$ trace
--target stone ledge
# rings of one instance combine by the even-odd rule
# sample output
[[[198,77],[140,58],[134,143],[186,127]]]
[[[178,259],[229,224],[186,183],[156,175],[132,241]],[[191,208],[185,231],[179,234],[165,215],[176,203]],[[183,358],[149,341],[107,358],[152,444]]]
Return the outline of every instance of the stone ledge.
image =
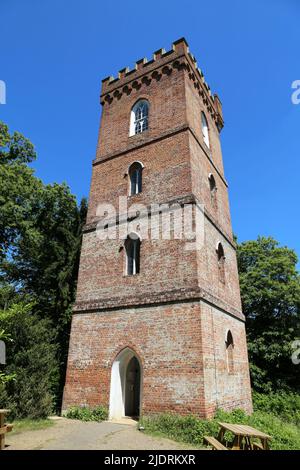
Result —
[[[154,204],[161,205],[166,205],[178,204],[182,205],[191,204],[197,204],[201,206],[201,202],[196,198],[196,196],[191,193],[184,196],[179,197],[166,201],[162,201]],[[219,224],[213,215],[205,208],[204,211],[204,215],[209,221],[213,225],[232,247],[236,250],[236,245],[233,239]],[[136,217],[128,217],[128,218],[119,213],[115,215],[117,220],[107,221],[107,226],[116,225],[120,224],[128,220],[132,220]],[[101,218],[94,220],[83,227],[83,233],[88,233],[96,230],[98,222],[100,222]],[[155,215],[158,211],[151,212],[151,205],[146,205],[147,212],[147,216]],[[158,212],[162,212],[160,209]]]
[[[130,296],[116,297],[105,299],[97,299],[90,301],[80,301],[75,303],[73,309],[73,314],[80,314],[116,310],[133,307],[138,308],[146,307],[151,305],[177,303],[180,302],[203,301],[231,316],[245,322],[245,317],[240,311],[226,303],[218,299],[213,295],[207,291],[199,287],[185,288],[180,289],[155,293]]]
[[[179,196],[170,200],[153,203],[153,205],[160,205],[158,206],[177,204],[183,205],[188,204],[192,204],[196,202],[194,197],[191,193],[184,196]],[[116,213],[116,220],[107,220],[107,226],[114,225],[116,223],[117,225],[127,221],[134,219],[138,217],[128,215],[126,218],[126,214]],[[92,231],[96,230],[98,222],[100,222],[102,218],[95,218],[93,221],[87,224],[83,228],[83,233]],[[166,210],[160,209],[157,211],[152,211],[152,204],[148,204],[146,207],[147,212],[146,216],[153,215],[159,213],[166,212]],[[130,211],[130,204],[128,208]],[[143,217],[142,215],[139,217]]]
[[[201,142],[197,136],[196,133],[192,127],[190,127],[188,123],[184,123],[184,124],[173,129],[170,129],[164,132],[157,136],[150,136],[147,132],[139,134],[133,137],[137,138],[137,139],[129,143],[125,150],[117,151],[96,158],[92,161],[92,165],[95,166],[110,160],[124,155],[134,150],[137,150],[143,147],[151,144],[171,137],[175,135],[185,131],[189,131],[192,135],[219,176],[227,188],[228,187],[228,183],[223,175],[216,165],[207,149]]]
[[[185,131],[189,129],[189,125],[185,122],[184,124],[174,128],[163,132],[158,135],[154,136],[149,136],[148,131],[131,137],[130,139],[135,138],[129,141],[128,146],[127,144],[126,149],[113,152],[99,157],[93,160],[92,164],[93,166],[97,165],[101,163],[126,154],[131,152],[131,151],[139,149],[154,142],[157,142],[162,140],[173,136],[181,132]]]

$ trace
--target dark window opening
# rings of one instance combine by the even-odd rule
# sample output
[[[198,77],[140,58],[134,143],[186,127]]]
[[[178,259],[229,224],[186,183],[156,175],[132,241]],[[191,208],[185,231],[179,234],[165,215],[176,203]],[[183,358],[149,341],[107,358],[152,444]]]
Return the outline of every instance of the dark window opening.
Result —
[[[217,189],[215,179],[213,175],[211,174],[210,173],[209,179],[210,195],[211,199],[211,203],[214,208],[218,207],[217,206]]]
[[[131,234],[127,239],[125,243],[126,255],[126,274],[129,275],[134,275],[139,273],[140,271],[140,240],[138,236],[134,234]]]
[[[233,352],[234,346],[232,334],[230,330],[229,330],[227,334],[226,343],[225,341],[226,347],[226,351],[227,367],[229,375],[234,373],[234,361]]]
[[[143,167],[142,166],[139,162],[136,162],[131,165],[129,170],[130,184],[130,195],[134,195],[140,193],[142,190],[142,171]]]
[[[218,244],[217,252],[218,264],[219,276],[219,280],[223,283],[225,284],[225,258],[224,251],[223,247],[221,243]]]

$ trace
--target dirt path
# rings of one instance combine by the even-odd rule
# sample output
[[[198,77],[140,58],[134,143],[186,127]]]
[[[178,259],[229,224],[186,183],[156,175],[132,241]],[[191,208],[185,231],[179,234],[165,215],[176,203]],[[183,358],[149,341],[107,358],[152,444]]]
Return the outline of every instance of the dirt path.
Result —
[[[27,431],[14,435],[8,434],[6,440],[7,450],[102,450],[158,450],[162,449],[169,450],[193,449],[193,447],[186,446],[168,439],[153,437],[145,434],[141,431],[137,430],[136,425],[107,422],[98,423],[94,422],[84,422],[62,418],[56,420],[53,426],[43,430],[33,431]]]

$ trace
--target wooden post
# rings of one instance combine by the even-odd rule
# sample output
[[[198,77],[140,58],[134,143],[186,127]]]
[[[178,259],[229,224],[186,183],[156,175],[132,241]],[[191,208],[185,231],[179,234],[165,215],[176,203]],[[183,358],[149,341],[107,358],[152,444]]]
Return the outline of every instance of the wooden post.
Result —
[[[5,434],[0,434],[0,450],[3,450],[5,446]],[[4,427],[4,424],[5,414],[0,411],[0,428]]]
[[[5,434],[7,430],[6,426],[5,425],[5,416],[11,411],[7,409],[0,409],[0,450],[4,450],[5,446]],[[1,429],[4,428],[6,429]],[[1,432],[2,431],[4,432]]]
[[[225,428],[224,430],[221,426],[218,436],[218,440],[223,444],[224,444],[224,440]]]
[[[267,438],[263,439],[262,438],[262,443],[264,450],[269,450],[269,443]]]

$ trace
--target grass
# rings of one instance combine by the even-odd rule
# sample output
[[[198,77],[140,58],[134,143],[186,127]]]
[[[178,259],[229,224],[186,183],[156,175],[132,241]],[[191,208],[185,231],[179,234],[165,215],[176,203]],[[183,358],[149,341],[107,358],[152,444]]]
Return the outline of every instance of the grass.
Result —
[[[100,406],[92,408],[86,406],[82,407],[75,406],[70,408],[64,412],[63,416],[70,419],[76,419],[84,421],[93,421],[100,422],[108,419],[108,411],[106,407]]]
[[[11,434],[18,434],[22,432],[28,431],[32,431],[44,429],[52,426],[55,424],[53,420],[47,419],[38,419],[34,420],[30,419],[24,419],[20,420],[16,420],[12,422],[14,426],[12,431]]]
[[[153,422],[149,427],[149,420],[155,419],[155,421],[157,416],[154,415],[145,417],[139,421],[139,424],[145,427],[144,433],[156,438],[167,438],[177,442],[181,444],[185,448],[192,449],[192,448],[200,450],[207,449],[203,442],[192,442],[188,439],[182,438],[175,432],[168,432],[161,430],[156,429],[156,425],[153,426]],[[164,418],[168,415],[164,414]]]
[[[218,421],[243,424],[247,424],[256,428],[272,436],[271,449],[282,450],[300,450],[300,427],[295,424],[286,421],[271,413],[258,410],[254,412],[251,416],[246,415],[242,410],[236,410],[230,413],[219,410],[214,418],[210,420],[203,420],[191,415],[183,416],[172,414],[161,414],[146,416],[141,419],[140,424],[145,428],[145,432],[154,435],[162,437],[167,437],[179,442],[187,444],[191,444],[197,447],[203,447],[203,439],[204,435],[209,435],[217,437],[219,429]],[[232,437],[228,435],[227,438]]]

